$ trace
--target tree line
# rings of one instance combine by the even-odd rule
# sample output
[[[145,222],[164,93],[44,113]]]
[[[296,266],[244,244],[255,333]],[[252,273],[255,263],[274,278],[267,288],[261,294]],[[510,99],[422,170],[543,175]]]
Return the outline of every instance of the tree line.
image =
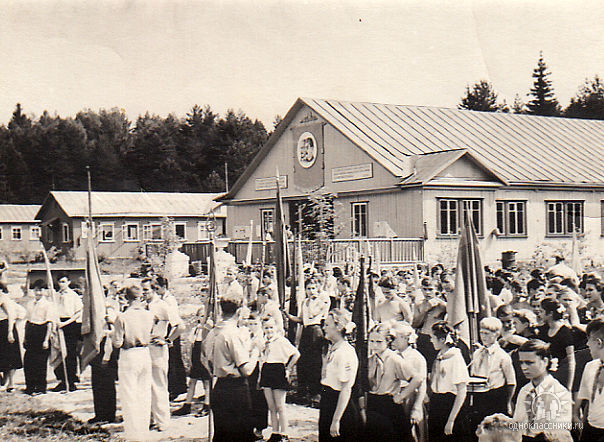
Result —
[[[18,103],[8,124],[0,126],[0,202],[24,204],[41,203],[50,190],[87,190],[86,166],[90,166],[94,190],[104,191],[220,192],[225,190],[226,173],[231,184],[237,179],[269,136],[262,122],[251,119],[242,112],[229,111],[222,117],[208,107],[194,106],[183,119],[170,114],[165,118],[147,113],[131,123],[121,109],[80,111],[75,117],[63,117],[43,112],[39,119],[27,115]]]
[[[569,105],[565,109],[560,105],[556,97],[548,68],[541,52],[537,64],[532,73],[533,84],[528,95],[529,100],[525,102],[517,94],[511,107],[504,101],[499,103],[498,96],[492,84],[485,80],[481,80],[471,86],[467,86],[458,108],[463,109],[492,112],[510,112],[522,114],[604,120],[604,84],[599,76],[595,75],[593,79],[585,79],[584,83],[579,87],[575,96],[571,98]]]

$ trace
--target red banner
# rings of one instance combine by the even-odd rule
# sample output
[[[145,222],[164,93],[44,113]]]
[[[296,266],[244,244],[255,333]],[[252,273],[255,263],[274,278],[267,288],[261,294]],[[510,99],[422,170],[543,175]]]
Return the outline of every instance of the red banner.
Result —
[[[309,190],[314,190],[324,186],[324,144],[323,129],[324,125],[321,121],[316,123],[306,124],[298,127],[292,128],[293,148],[294,166],[294,185],[300,189]]]

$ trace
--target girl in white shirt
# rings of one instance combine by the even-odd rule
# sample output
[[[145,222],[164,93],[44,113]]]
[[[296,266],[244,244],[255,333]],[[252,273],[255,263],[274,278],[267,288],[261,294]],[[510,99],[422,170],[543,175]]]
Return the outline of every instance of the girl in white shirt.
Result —
[[[467,385],[470,380],[468,370],[460,350],[457,346],[458,339],[454,330],[444,321],[439,321],[432,326],[431,340],[434,347],[438,352],[430,377],[430,385],[432,393],[430,397],[430,410],[428,424],[430,435],[430,440],[463,440],[466,435],[464,422],[466,413],[463,409],[467,393]]]
[[[285,412],[285,401],[291,373],[300,356],[299,352],[279,331],[275,318],[271,316],[263,317],[262,326],[266,343],[261,355],[262,366],[259,386],[263,388],[270,414],[273,433],[269,440],[287,440],[288,421]]]
[[[359,439],[358,428],[358,414],[354,402],[351,398],[352,388],[355,382],[358,368],[358,358],[354,349],[344,338],[354,325],[350,320],[351,316],[350,312],[340,309],[334,309],[329,312],[324,327],[325,336],[331,343],[327,352],[323,359],[321,382],[322,387],[320,404],[319,427],[319,441],[355,441]]]

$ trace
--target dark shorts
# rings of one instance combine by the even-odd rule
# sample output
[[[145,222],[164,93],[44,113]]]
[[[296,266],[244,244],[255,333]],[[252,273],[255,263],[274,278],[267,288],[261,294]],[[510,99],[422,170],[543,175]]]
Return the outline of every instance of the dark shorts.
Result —
[[[263,388],[267,388],[285,390],[289,390],[289,384],[287,381],[285,371],[285,365],[282,363],[264,363],[262,366],[259,386]]]
[[[201,341],[195,341],[192,348],[191,359],[191,367],[189,375],[190,378],[204,381],[205,380],[211,380],[211,376],[206,367],[202,364],[200,359],[201,355]]]

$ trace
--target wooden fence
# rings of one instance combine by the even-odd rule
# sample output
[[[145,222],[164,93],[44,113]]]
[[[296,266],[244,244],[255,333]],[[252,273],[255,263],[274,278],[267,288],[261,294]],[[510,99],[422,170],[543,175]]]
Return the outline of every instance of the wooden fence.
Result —
[[[358,254],[371,255],[385,265],[418,262],[424,262],[424,240],[420,238],[377,238],[355,239],[334,239],[330,241],[329,261],[335,265],[340,265]],[[210,241],[201,241],[203,242],[184,243],[180,251],[187,255],[192,262],[197,261],[205,263],[209,253]],[[265,256],[265,263],[274,262],[274,241],[269,241],[264,246],[262,241],[252,241],[252,263],[258,263],[262,259],[263,247]],[[249,241],[243,240],[230,240],[225,250],[233,255],[238,263],[243,262],[247,253]],[[312,241],[302,241],[305,257],[311,247]],[[289,242],[291,248],[294,242]]]

